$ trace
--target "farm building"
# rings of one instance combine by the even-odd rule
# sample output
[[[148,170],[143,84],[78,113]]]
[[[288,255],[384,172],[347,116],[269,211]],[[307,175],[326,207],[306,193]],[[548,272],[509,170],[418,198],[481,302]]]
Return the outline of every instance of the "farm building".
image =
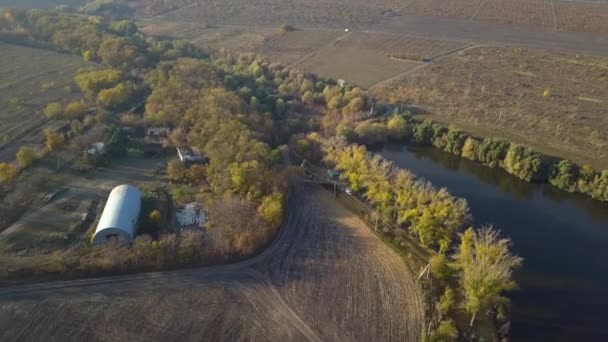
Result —
[[[178,156],[181,162],[186,164],[187,163],[203,163],[207,162],[207,158],[200,153],[199,149],[188,147],[178,147],[177,150]]]
[[[100,244],[112,239],[116,239],[129,242],[134,240],[135,234],[135,230],[141,207],[142,194],[136,187],[129,185],[120,185],[112,190],[107,201],[92,240],[92,244]]]

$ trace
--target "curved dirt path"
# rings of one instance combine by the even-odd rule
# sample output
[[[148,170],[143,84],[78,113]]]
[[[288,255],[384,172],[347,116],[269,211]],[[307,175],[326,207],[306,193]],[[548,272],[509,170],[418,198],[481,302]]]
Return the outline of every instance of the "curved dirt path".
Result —
[[[276,240],[268,249],[256,257],[237,264],[195,269],[38,284],[0,289],[0,340],[51,340],[74,341],[90,340],[137,341],[165,340],[296,341],[412,341],[419,340],[424,317],[423,295],[402,258],[371,233],[362,221],[332,199],[331,195],[317,186],[301,185],[295,189],[284,226]]]

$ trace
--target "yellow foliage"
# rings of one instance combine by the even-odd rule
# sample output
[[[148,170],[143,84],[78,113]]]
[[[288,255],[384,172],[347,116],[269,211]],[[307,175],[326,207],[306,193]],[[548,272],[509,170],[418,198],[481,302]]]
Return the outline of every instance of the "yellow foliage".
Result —
[[[0,163],[0,184],[6,184],[11,182],[15,179],[16,175],[16,169],[13,165],[6,163]]]

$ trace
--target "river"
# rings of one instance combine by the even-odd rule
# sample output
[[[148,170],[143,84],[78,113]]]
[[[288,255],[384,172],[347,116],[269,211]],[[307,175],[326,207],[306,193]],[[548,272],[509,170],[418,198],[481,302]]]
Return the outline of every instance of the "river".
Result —
[[[608,341],[608,266],[608,204],[595,201],[582,195],[563,192],[546,184],[533,184],[524,182],[499,169],[492,169],[433,148],[418,148],[392,145],[384,148],[380,153],[396,165],[407,169],[441,187],[446,187],[453,195],[467,199],[476,225],[491,224],[513,240],[513,250],[524,259],[524,267],[515,274],[520,289],[508,295],[512,300],[511,318],[512,322],[511,337],[515,341]]]

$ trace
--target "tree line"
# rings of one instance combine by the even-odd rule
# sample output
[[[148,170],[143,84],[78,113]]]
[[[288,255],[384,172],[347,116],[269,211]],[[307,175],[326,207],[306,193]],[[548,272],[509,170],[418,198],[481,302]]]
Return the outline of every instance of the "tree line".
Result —
[[[336,133],[345,136],[351,140],[370,145],[383,143],[390,139],[395,140],[405,140],[420,146],[432,146],[452,154],[492,167],[499,167],[518,178],[528,182],[547,182],[560,189],[570,192],[579,192],[601,201],[608,201],[608,170],[596,171],[589,165],[580,166],[568,160],[561,160],[543,155],[526,146],[493,137],[479,138],[471,135],[455,127],[447,127],[431,120],[425,120],[421,122],[414,121],[409,114],[396,112],[390,119],[380,122],[365,122],[357,124],[351,129],[344,128]]]
[[[417,178],[407,170],[394,167],[392,163],[375,154],[369,153],[363,145],[348,144],[343,136],[320,140],[320,146],[326,164],[340,171],[340,176],[356,194],[362,197],[375,207],[379,213],[405,231],[417,238],[422,245],[429,247],[438,252],[430,258],[430,271],[438,283],[438,300],[434,309],[434,328],[430,334],[424,336],[425,340],[434,341],[454,340],[460,335],[451,317],[462,310],[471,316],[471,326],[477,318],[505,320],[508,301],[504,293],[517,287],[511,272],[522,265],[522,259],[512,254],[509,239],[499,237],[499,232],[488,226],[478,229],[468,228],[471,218],[466,200],[457,198],[448,193],[446,189],[437,189],[428,182]]]

